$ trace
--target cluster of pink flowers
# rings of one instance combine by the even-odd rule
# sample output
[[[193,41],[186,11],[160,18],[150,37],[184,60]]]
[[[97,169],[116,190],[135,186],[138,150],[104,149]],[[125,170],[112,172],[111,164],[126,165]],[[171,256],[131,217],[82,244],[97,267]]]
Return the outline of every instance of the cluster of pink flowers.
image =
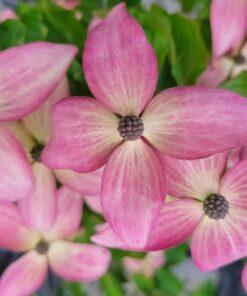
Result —
[[[0,295],[9,296],[29,295],[37,290],[44,280],[48,267],[59,276],[72,281],[85,281],[97,279],[105,273],[110,263],[110,253],[105,247],[114,247],[131,250],[150,251],[162,250],[176,246],[191,237],[191,252],[194,263],[202,270],[215,269],[247,255],[247,162],[243,147],[247,142],[247,100],[236,93],[226,90],[195,86],[174,88],[155,94],[158,75],[156,56],[141,27],[127,11],[124,4],[118,4],[106,18],[90,29],[83,54],[83,69],[87,83],[95,98],[83,97],[70,97],[66,73],[78,50],[73,46],[40,42],[27,44],[0,52],[0,176],[0,248],[26,253],[7,268],[0,280]],[[234,5],[230,0],[214,0],[212,6],[213,59],[207,71],[200,78],[198,84],[209,87],[218,85],[212,65],[230,59],[233,64],[245,54],[244,42],[247,31],[247,0],[236,0]],[[92,241],[104,247],[72,242],[80,227],[83,200],[105,217],[106,224],[100,226]],[[149,274],[164,261],[161,257],[148,271],[145,266],[129,260],[125,260],[126,267],[135,270],[142,269]],[[247,267],[243,273],[243,283],[247,285]],[[61,189],[56,187],[56,178],[62,185]],[[231,74],[240,70],[231,66]],[[171,200],[165,201],[167,194],[173,196]]]

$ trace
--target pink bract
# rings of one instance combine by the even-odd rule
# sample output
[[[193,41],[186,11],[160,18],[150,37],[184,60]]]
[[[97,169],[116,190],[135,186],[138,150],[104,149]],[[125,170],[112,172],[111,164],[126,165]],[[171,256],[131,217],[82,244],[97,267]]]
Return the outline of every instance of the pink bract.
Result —
[[[247,101],[238,95],[228,91],[190,87],[174,88],[165,91],[152,98],[157,84],[158,74],[156,56],[141,27],[126,10],[124,4],[119,4],[110,13],[107,18],[89,32],[83,56],[83,66],[87,82],[96,99],[81,97],[68,98],[56,104],[54,108],[52,121],[53,125],[52,138],[44,150],[42,158],[47,165],[55,169],[69,168],[78,172],[89,172],[106,164],[103,175],[101,202],[104,215],[112,228],[123,241],[134,248],[140,248],[146,245],[150,231],[159,216],[166,194],[166,186],[165,173],[158,152],[159,151],[169,156],[185,159],[194,159],[207,156],[237,147],[247,142]],[[133,120],[131,131],[133,138],[129,137],[123,139],[127,122]]]
[[[23,149],[18,141],[8,128],[0,124],[0,131],[1,135],[0,140],[0,176],[1,180],[0,185],[0,200],[16,201],[17,200],[24,197],[32,192],[34,187],[34,182],[30,166],[27,158]]]
[[[1,71],[0,76],[0,121],[17,120],[37,109],[48,97],[56,87],[67,71],[71,63],[77,52],[76,46],[70,45],[65,45],[42,42],[36,42],[16,47],[11,48],[4,51],[0,52],[0,67]]]
[[[245,40],[247,36],[247,0],[238,0],[234,1],[228,0],[213,0],[211,7],[211,14],[210,18],[211,24],[212,39],[213,57],[207,68],[198,79],[197,84],[199,86],[212,87],[216,87],[229,78],[235,77],[243,71],[247,70],[247,44]]]
[[[6,202],[0,202],[0,228],[1,232],[0,247],[14,251],[25,252],[23,256],[8,267],[3,274],[0,280],[0,294],[8,296],[29,295],[35,292],[42,285],[49,267],[58,275],[70,281],[90,281],[95,280],[102,276],[106,271],[109,265],[110,259],[110,254],[105,248],[89,244],[75,243],[68,241],[78,230],[81,221],[82,211],[82,199],[79,193],[77,193],[65,187],[56,190],[56,186],[55,181],[48,168],[41,164],[36,163],[34,166],[34,172],[36,183],[35,193],[21,200],[17,205]]]
[[[233,1],[229,0],[213,0],[211,8],[211,26],[212,34],[213,54],[214,58],[218,58],[228,53],[234,53],[235,50],[239,48],[246,37],[247,31],[247,0],[237,0]]]

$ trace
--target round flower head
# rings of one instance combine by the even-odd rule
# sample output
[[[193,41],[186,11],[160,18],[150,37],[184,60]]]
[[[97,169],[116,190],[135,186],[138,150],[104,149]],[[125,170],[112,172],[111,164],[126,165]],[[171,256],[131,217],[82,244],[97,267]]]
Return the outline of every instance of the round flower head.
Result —
[[[236,94],[223,90],[209,90],[201,88],[189,87],[169,89],[152,98],[156,88],[158,72],[155,54],[140,26],[126,10],[124,4],[119,4],[110,13],[107,18],[89,32],[83,56],[83,66],[87,82],[96,99],[85,97],[75,97],[63,100],[55,105],[53,112],[53,128],[52,139],[45,148],[42,157],[43,161],[49,166],[56,169],[68,168],[80,172],[89,172],[106,164],[103,175],[101,201],[104,215],[109,224],[122,240],[134,247],[145,247],[151,229],[158,217],[166,195],[166,182],[164,169],[157,153],[159,151],[173,157],[191,159],[203,157],[239,146],[247,141],[247,101]]]

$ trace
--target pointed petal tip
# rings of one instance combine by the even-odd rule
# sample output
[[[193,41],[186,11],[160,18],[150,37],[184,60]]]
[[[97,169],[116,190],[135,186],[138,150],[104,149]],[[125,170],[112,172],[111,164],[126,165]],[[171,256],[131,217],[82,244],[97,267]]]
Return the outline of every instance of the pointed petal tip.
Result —
[[[37,109],[49,96],[59,83],[64,76],[68,69],[78,50],[74,45],[58,44],[43,42],[34,42],[7,49],[1,52],[0,53],[0,66],[1,70],[0,79],[0,98],[0,121],[16,120],[20,119]]]
[[[123,2],[112,9],[108,16],[88,34],[83,54],[83,67],[88,85],[96,99],[100,101],[110,108],[113,112],[125,116],[130,114],[139,115],[151,99],[156,87],[158,76],[158,67],[155,53],[148,41],[143,30],[137,21],[127,11]]]

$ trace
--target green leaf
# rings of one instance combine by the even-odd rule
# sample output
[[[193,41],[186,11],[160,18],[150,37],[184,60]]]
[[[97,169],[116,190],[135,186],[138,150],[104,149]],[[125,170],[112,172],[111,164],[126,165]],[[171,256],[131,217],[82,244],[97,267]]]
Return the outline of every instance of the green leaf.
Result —
[[[179,85],[194,84],[197,78],[202,71],[206,68],[208,61],[208,53],[202,37],[201,35],[199,23],[196,21],[187,19],[179,15],[171,15],[170,19],[172,26],[173,38],[175,46],[175,50],[171,57],[172,73],[175,79]]]
[[[43,16],[44,22],[49,29],[47,39],[52,42],[67,43],[74,44],[82,51],[83,46],[87,35],[87,27],[82,25],[80,21],[76,19],[76,13],[73,9],[72,11],[64,9],[63,8],[53,4],[51,0],[41,0],[40,4],[40,8]]]
[[[243,96],[247,97],[247,71],[243,72],[235,78],[228,81],[222,84],[221,85],[222,88],[228,89],[236,92]]]
[[[63,291],[64,292],[65,291],[71,293],[68,295],[75,296],[79,296],[77,295],[83,296],[87,295],[85,294],[83,284],[78,282],[79,283],[63,281],[63,283],[61,289],[62,295],[64,295]]]
[[[123,292],[122,291],[121,285],[118,280],[112,273],[108,272],[108,273],[104,275],[101,279],[101,282],[106,296],[124,296]]]
[[[212,283],[214,282],[207,280],[209,281],[204,282],[200,287],[195,290],[196,291],[191,292],[189,296],[215,296],[216,294],[215,287],[215,283]]]
[[[169,19],[165,11],[155,4],[150,11],[145,11],[139,8],[137,9],[132,9],[131,11],[133,15],[141,25],[144,30],[146,35],[148,39],[155,51],[157,56],[159,71],[160,72],[163,66],[166,57],[172,46],[172,35]]]
[[[26,34],[26,30],[24,25],[18,20],[8,20],[0,24],[0,50],[3,50],[7,48],[23,44],[25,42]]]
[[[179,0],[181,4],[183,12],[186,13],[190,14],[190,16],[196,17],[199,19],[203,19],[208,18],[209,14],[209,9],[211,2],[211,0]]]
[[[183,285],[181,281],[175,276],[169,268],[165,267],[166,268],[160,269],[161,270],[157,271],[156,276],[159,288],[168,295],[171,296],[175,296],[179,295],[182,291],[183,289]]]
[[[22,3],[18,6],[17,11],[17,13],[20,19],[25,26],[26,28],[26,42],[42,41],[46,39],[48,33],[48,29],[42,22],[43,18],[40,10],[39,7],[28,4],[30,5],[28,5],[24,3]]]
[[[172,265],[177,264],[184,260],[188,255],[188,245],[185,243],[173,248],[166,251],[166,265]]]
[[[142,291],[148,294],[152,292],[155,288],[155,282],[153,278],[151,277],[146,277],[145,275],[138,273],[136,274],[134,274],[134,279],[136,284],[139,288]]]

